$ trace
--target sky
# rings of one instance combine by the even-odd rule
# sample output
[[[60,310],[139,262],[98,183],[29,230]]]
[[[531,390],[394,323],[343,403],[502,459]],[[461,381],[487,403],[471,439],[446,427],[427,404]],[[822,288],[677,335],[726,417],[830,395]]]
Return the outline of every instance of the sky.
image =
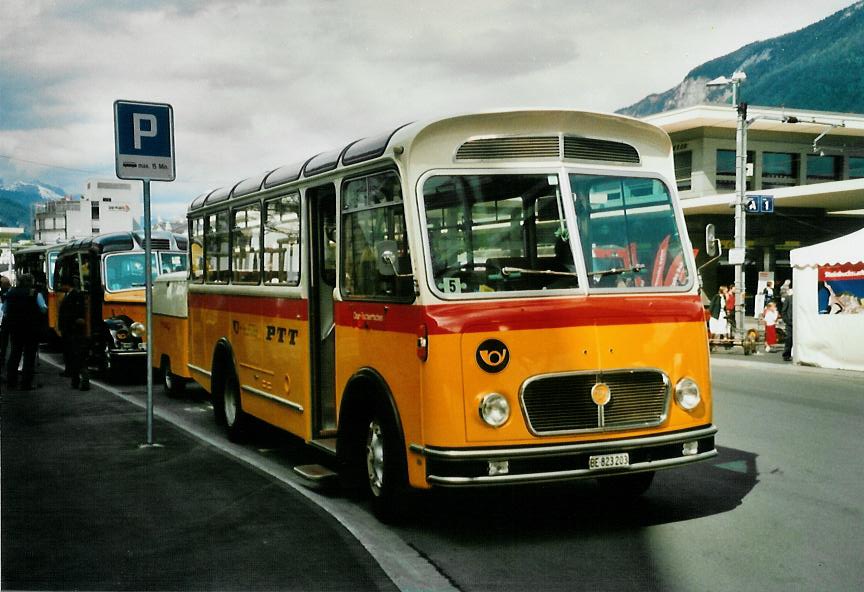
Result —
[[[751,43],[798,30],[853,4],[853,0],[485,0],[390,1],[294,0],[290,1],[4,0],[0,26],[0,179],[4,184],[36,180],[80,195],[88,178],[115,177],[113,102],[120,99],[173,105],[177,180],[150,183],[153,218],[182,218],[189,202],[201,193],[387,131],[411,121],[466,112],[519,107],[549,107],[611,112],[677,85],[694,67]]]

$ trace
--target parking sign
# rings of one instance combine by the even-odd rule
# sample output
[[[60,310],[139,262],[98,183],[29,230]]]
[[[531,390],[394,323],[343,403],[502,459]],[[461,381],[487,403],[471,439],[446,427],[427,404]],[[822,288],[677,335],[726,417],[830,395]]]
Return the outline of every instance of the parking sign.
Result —
[[[173,109],[171,105],[117,100],[114,104],[115,126],[115,165],[117,177],[121,179],[134,180],[173,181],[175,176],[173,129]]]

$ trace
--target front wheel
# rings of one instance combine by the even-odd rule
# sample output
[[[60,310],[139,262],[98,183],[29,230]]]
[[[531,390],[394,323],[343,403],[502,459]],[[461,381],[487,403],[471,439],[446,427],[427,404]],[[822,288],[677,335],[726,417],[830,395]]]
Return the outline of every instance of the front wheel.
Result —
[[[407,483],[404,454],[395,421],[390,414],[379,410],[372,415],[366,427],[365,450],[364,458],[367,490],[371,499],[373,512],[382,521],[391,521],[398,518],[404,510],[403,506],[406,501]]]

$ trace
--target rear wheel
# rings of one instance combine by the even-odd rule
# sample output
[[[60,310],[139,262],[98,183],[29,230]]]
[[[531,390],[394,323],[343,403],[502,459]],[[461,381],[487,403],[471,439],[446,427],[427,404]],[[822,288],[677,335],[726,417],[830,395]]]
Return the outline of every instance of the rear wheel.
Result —
[[[213,403],[216,420],[225,430],[229,440],[236,442],[244,441],[248,417],[242,409],[239,382],[233,368],[226,375],[219,390],[215,394]]]
[[[170,360],[166,355],[162,360],[160,367],[160,371],[163,389],[164,391],[169,397],[174,398],[178,396],[184,391],[185,383],[182,378],[175,375],[171,372],[171,367]]]

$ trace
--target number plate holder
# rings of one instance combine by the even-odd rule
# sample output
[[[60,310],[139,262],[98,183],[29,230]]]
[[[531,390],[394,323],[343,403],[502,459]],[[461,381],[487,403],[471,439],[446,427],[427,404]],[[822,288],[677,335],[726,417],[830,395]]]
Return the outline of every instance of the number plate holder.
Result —
[[[626,453],[619,453],[590,456],[589,459],[589,470],[595,470],[621,468],[630,467],[629,454],[625,452]]]

